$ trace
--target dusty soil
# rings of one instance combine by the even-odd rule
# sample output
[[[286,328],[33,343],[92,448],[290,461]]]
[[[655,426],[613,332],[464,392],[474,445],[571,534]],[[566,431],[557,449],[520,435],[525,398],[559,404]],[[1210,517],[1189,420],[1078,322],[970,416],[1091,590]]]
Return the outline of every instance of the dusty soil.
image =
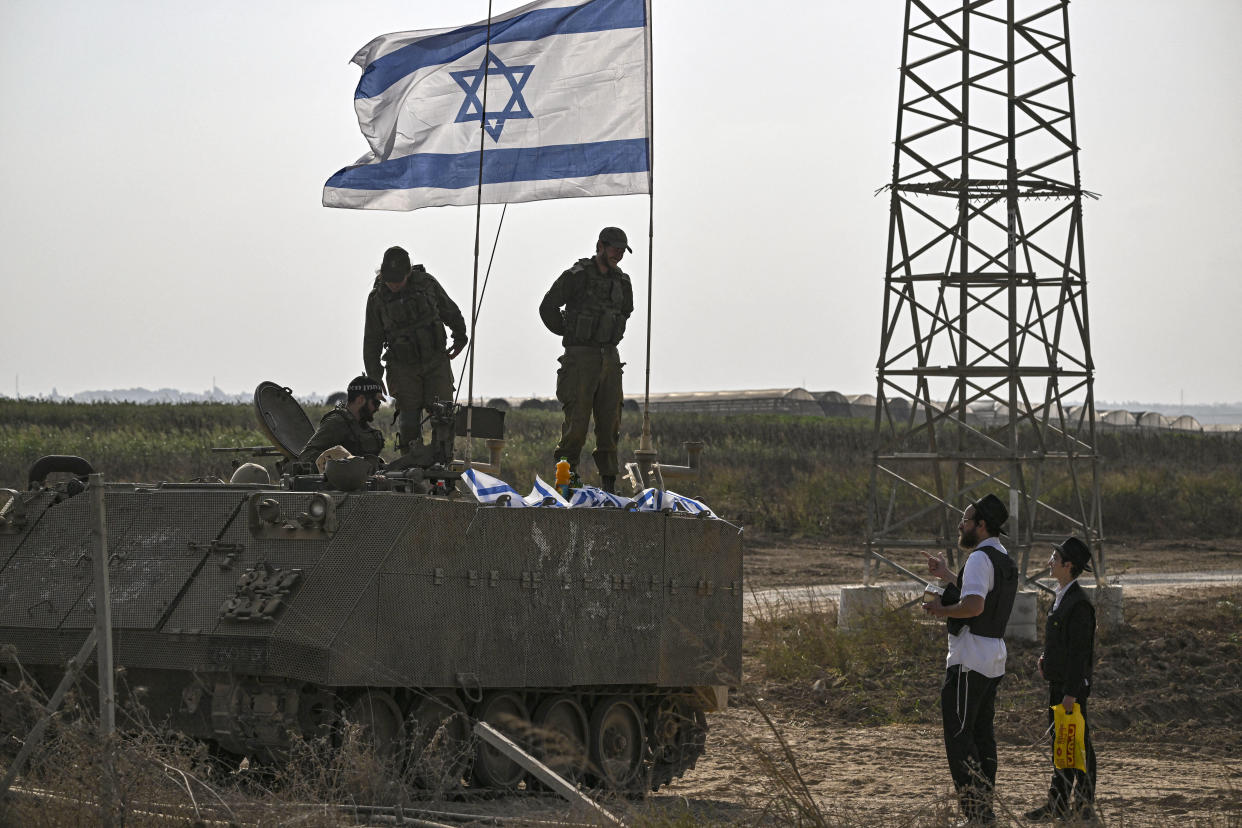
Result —
[[[1106,823],[1132,825],[1242,825],[1242,586],[1184,588],[1175,595],[1138,590],[1125,597],[1123,626],[1100,634],[1091,714],[1099,763],[1098,810]],[[771,682],[765,678],[752,641],[747,638],[743,694],[759,701],[712,716],[708,752],[693,773],[649,799],[649,807],[691,811],[725,821],[762,824],[777,815],[779,786],[774,780],[796,767],[815,805],[831,824],[898,825],[944,825],[957,820],[936,709],[939,676],[926,676],[928,708],[915,724],[863,727],[833,708],[831,691]],[[1010,645],[1009,673],[1001,688],[996,721],[999,745],[998,799],[1004,820],[1021,825],[1020,814],[1044,799],[1051,765],[1043,715],[1046,687],[1032,671],[1039,644]],[[860,581],[862,566],[857,546],[759,542],[748,547],[747,574],[751,588]],[[1242,569],[1242,540],[1172,542],[1115,541],[1108,548],[1109,574]],[[779,773],[764,773],[765,755],[778,757]],[[783,759],[776,731],[787,741],[788,759]]]

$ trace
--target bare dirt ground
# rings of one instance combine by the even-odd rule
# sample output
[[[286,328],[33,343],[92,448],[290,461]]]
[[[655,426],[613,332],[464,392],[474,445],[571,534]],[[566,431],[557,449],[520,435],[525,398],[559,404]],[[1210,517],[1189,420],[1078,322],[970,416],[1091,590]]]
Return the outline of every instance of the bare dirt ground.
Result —
[[[1099,763],[1098,811],[1106,825],[1242,825],[1242,612],[1242,585],[1151,591],[1138,590],[1125,598],[1123,627],[1100,634],[1091,714]],[[788,743],[789,752],[816,805],[832,825],[946,825],[957,819],[940,733],[935,687],[929,685],[927,713],[919,723],[868,728],[829,714],[824,692],[766,682],[748,641],[744,692],[758,699]],[[741,704],[713,717],[707,755],[687,777],[650,798],[649,807],[685,809],[725,822],[767,823],[775,787],[756,750],[780,753],[774,732],[754,705]],[[997,789],[1002,821],[1021,825],[1020,813],[1041,802],[1051,768],[1043,712],[1043,686],[1032,670],[1040,645],[1011,644],[1008,675],[1000,691],[997,718],[1000,770]],[[759,542],[747,548],[747,577],[751,588],[860,581],[862,570],[859,546]],[[1242,571],[1242,540],[1173,542],[1117,541],[1107,548],[1108,573]],[[919,560],[903,562],[917,572]]]

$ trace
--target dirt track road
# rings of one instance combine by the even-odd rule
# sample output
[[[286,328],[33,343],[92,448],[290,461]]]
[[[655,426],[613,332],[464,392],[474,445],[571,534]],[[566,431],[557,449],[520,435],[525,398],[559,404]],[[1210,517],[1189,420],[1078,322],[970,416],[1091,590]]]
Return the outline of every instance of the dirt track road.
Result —
[[[1175,594],[1182,589],[1237,585],[1242,584],[1242,570],[1219,571],[1128,573],[1105,579],[1109,585],[1122,587],[1124,596],[1147,597],[1158,594]],[[799,587],[793,586],[772,587],[747,591],[745,595],[745,606],[748,617],[758,610],[776,607],[805,607],[838,602],[842,588],[859,587],[864,585],[860,582],[851,584],[818,584]],[[912,598],[923,589],[914,581],[877,581],[873,585],[902,598]],[[1045,579],[1041,583],[1051,584],[1051,580]]]

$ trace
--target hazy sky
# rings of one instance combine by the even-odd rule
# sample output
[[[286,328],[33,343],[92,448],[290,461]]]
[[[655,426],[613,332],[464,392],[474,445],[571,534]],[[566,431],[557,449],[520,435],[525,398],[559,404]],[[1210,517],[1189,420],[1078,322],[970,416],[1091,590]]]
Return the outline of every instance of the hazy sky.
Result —
[[[334,391],[360,370],[364,300],[385,247],[402,243],[469,312],[475,210],[449,207],[398,213],[321,208],[322,183],[366,151],[351,105],[359,71],[348,59],[371,38],[384,32],[470,23],[486,17],[486,0],[345,3],[278,0],[242,2],[2,0],[0,10],[0,169],[5,190],[0,215],[0,393],[29,395],[136,386],[248,391],[264,379],[288,385],[299,395]],[[890,180],[904,2],[655,0],[655,190],[653,391],[784,387],[875,393],[888,202],[872,193]],[[1239,0],[1081,0],[1070,7],[1083,184],[1104,197],[1085,206],[1086,253],[1098,399],[1199,402],[1242,400],[1239,315],[1242,310],[1242,58],[1234,40],[1242,22]],[[636,253],[622,264],[635,281],[639,310],[622,347],[628,396],[642,394],[647,286],[646,195],[517,204],[508,209],[480,315],[475,395],[552,395],[559,341],[541,326],[536,305],[557,274],[591,250],[600,226],[616,224],[628,230]],[[484,267],[502,208],[483,207]]]

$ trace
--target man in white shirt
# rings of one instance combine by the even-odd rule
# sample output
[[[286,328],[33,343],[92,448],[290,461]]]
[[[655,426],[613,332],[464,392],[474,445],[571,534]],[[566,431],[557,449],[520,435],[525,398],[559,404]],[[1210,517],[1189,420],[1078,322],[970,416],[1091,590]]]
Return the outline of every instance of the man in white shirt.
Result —
[[[946,619],[949,633],[945,680],[940,694],[947,760],[967,825],[989,825],[996,821],[990,802],[998,765],[993,723],[996,691],[1005,671],[1007,651],[1003,637],[1017,589],[1018,571],[999,540],[1009,513],[1002,502],[991,493],[965,509],[958,527],[960,549],[970,552],[963,567],[956,575],[949,569],[943,553],[926,556],[930,574],[947,582],[943,596],[923,607],[929,615]]]

